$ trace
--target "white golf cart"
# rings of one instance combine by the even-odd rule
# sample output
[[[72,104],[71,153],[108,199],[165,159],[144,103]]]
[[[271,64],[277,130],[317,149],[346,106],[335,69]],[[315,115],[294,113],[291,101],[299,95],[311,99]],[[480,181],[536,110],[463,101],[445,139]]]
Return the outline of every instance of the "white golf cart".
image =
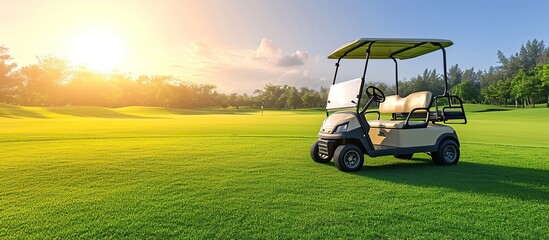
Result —
[[[446,67],[446,53],[445,48],[453,44],[451,40],[429,39],[362,38],[344,45],[327,57],[337,60],[333,84],[330,88],[326,109],[326,117],[318,134],[319,138],[312,146],[310,151],[313,161],[321,163],[329,163],[333,157],[337,168],[342,171],[358,171],[363,167],[364,153],[372,157],[393,155],[397,158],[406,159],[411,159],[414,153],[425,153],[430,154],[435,164],[446,165],[454,165],[459,161],[460,153],[460,146],[458,137],[453,128],[441,123],[457,120],[462,123],[467,123],[462,101],[458,96],[448,94],[448,83]],[[405,97],[398,96],[398,67],[397,60],[411,59],[440,49],[443,54],[444,80],[445,86],[443,95],[433,97],[429,91],[414,92]],[[391,59],[395,63],[396,95],[386,97],[381,90],[373,86],[364,86],[369,59]],[[335,84],[341,59],[365,59],[364,71],[361,78]],[[366,120],[366,114],[377,114],[377,120]],[[379,106],[378,110],[368,110],[373,102],[377,102]],[[380,119],[382,115],[391,115],[391,119]],[[364,92],[367,98],[363,98]]]

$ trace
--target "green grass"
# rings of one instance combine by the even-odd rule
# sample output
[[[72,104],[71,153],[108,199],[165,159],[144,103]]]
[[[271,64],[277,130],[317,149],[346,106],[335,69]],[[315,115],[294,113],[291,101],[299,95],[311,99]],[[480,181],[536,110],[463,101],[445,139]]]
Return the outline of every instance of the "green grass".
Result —
[[[549,239],[549,108],[500,111],[483,111],[493,106],[467,105],[469,125],[453,125],[462,141],[462,157],[459,165],[443,167],[433,165],[427,154],[416,154],[413,160],[400,160],[390,157],[366,158],[364,169],[357,173],[342,173],[332,164],[318,164],[309,159],[309,151],[325,114],[316,110],[272,111],[261,112],[249,109],[228,109],[185,110],[143,107],[131,107],[115,109],[83,107],[31,108],[0,105],[0,224],[0,239],[29,238],[153,238],[231,238],[240,239],[303,238],[307,239],[328,238],[391,239],[414,238],[447,239],[497,238],[532,239]]]

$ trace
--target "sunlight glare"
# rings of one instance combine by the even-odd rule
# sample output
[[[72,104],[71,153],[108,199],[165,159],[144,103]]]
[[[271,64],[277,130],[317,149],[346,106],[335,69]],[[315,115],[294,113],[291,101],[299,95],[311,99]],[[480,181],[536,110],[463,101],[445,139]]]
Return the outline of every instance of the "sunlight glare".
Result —
[[[124,45],[120,36],[113,32],[102,30],[95,30],[86,32],[75,37],[72,41],[70,53],[73,63],[79,65],[84,65],[90,68],[91,70],[105,72],[119,67],[123,60],[125,53]]]

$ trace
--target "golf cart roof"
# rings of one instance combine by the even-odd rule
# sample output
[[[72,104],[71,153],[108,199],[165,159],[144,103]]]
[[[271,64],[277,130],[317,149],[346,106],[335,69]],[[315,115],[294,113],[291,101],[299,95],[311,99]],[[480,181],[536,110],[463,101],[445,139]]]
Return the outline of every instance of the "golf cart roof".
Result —
[[[391,59],[391,57],[398,59],[408,59],[416,57],[435,51],[440,50],[440,45],[445,48],[453,45],[453,42],[449,40],[439,39],[417,39],[395,38],[361,38],[343,45],[327,57],[330,59],[338,59],[342,58],[347,59],[366,59],[366,51],[370,43],[374,42],[370,50],[370,59]]]

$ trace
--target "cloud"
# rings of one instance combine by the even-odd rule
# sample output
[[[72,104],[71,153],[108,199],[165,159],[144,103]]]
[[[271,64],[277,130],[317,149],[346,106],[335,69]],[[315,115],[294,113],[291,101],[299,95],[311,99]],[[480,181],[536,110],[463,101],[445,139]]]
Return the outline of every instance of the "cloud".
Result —
[[[284,67],[288,67],[299,66],[304,65],[307,60],[308,60],[309,54],[307,51],[299,50],[289,55],[284,55],[281,48],[274,44],[272,40],[264,38],[256,50],[254,55],[254,59],[262,61],[265,61],[274,66]]]
[[[261,60],[265,59],[270,61],[276,59],[277,59],[282,55],[282,51],[279,47],[274,44],[272,40],[264,38],[261,42],[259,46],[257,48],[255,52],[255,59]]]
[[[223,92],[244,92],[251,93],[256,89],[263,88],[267,83],[280,84],[286,84],[299,87],[304,86],[316,88],[327,84],[322,80],[325,76],[315,76],[308,63],[309,53],[304,50],[297,50],[293,53],[286,54],[271,40],[266,38],[261,40],[258,47],[254,50],[229,47],[203,42],[192,42],[181,50],[169,63],[169,68],[172,68],[174,73],[169,74],[179,77],[183,80],[199,83],[216,84]]]
[[[202,42],[194,41],[192,42],[191,43],[191,52],[192,50],[194,54],[198,56],[209,57],[213,57],[214,55],[214,54],[210,47],[206,44]]]
[[[297,51],[291,55],[287,56],[283,56],[282,58],[278,60],[277,65],[278,66],[286,67],[297,66],[303,65],[308,59],[309,53],[305,51],[301,51],[299,50]]]

